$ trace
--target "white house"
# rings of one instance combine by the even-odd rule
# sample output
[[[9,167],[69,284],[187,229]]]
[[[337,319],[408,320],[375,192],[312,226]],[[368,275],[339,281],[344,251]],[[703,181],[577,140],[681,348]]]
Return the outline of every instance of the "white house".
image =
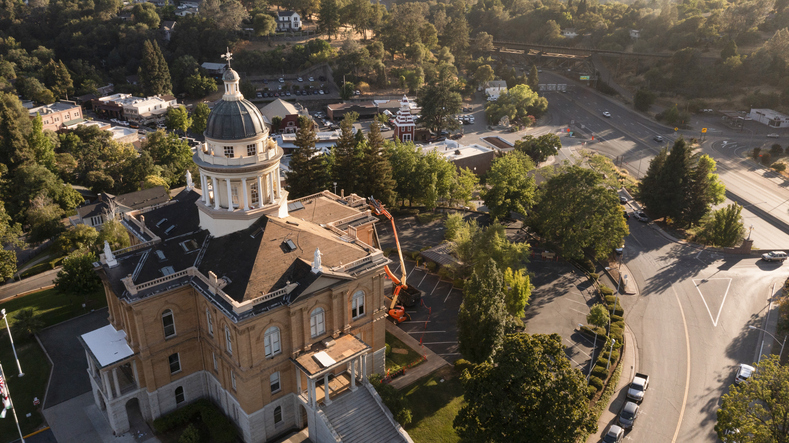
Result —
[[[277,31],[280,32],[296,31],[301,30],[302,25],[299,14],[294,11],[279,11],[277,19]]]
[[[638,39],[640,36],[640,30],[632,29],[629,32],[631,38],[636,39]]]
[[[123,115],[129,121],[135,122],[143,124],[163,118],[169,108],[177,105],[177,100],[172,96],[158,96],[142,98],[138,97],[131,97],[114,101],[123,107]]]
[[[575,28],[567,28],[562,30],[561,31],[561,35],[567,38],[574,38],[578,36],[578,33],[577,33]]]
[[[507,86],[506,81],[502,80],[494,80],[486,83],[485,88],[485,92],[487,97],[489,101],[496,101],[501,94],[507,92]]]

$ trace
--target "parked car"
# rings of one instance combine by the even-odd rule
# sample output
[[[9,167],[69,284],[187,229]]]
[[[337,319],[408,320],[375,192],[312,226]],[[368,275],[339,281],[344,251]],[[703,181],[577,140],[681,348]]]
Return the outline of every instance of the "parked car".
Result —
[[[623,217],[627,220],[631,219],[630,218],[630,214],[625,210],[624,212],[623,210]]]
[[[615,249],[616,254],[620,255],[623,254],[624,249],[625,245],[625,243],[623,242],[620,247],[616,248]]]
[[[624,430],[619,426],[615,425],[611,425],[606,433],[602,439],[603,443],[622,443],[624,436]]]
[[[633,380],[630,385],[627,392],[627,398],[634,401],[639,402],[643,401],[645,393],[649,386],[649,375],[642,373],[636,373]]]
[[[737,372],[735,376],[735,383],[739,384],[749,379],[755,370],[755,367],[745,364],[739,364]]]
[[[284,78],[279,78],[278,81],[280,83],[284,83]]]
[[[637,220],[641,222],[649,222],[649,219],[646,214],[642,211],[637,211],[639,212],[635,212],[634,215]]]
[[[355,90],[354,95],[358,96],[361,95],[361,91],[359,90]]]
[[[298,77],[298,82],[302,82],[303,80],[303,78],[302,77]]]
[[[768,262],[779,261],[784,262],[787,258],[787,253],[782,251],[772,251],[761,255],[761,259]]]
[[[658,135],[656,135],[653,139],[658,142],[663,142],[664,140],[662,136]]]
[[[628,400],[623,407],[619,415],[618,421],[619,425],[626,429],[631,429],[633,426],[638,416],[640,407],[634,402]]]
[[[291,92],[289,91],[288,91],[284,94],[287,96],[291,96]]]
[[[309,76],[308,81],[313,82],[314,80],[314,78],[313,77],[310,77]]]
[[[611,118],[611,116],[610,112],[606,111],[605,110],[602,114],[603,116],[607,118]]]
[[[468,120],[470,124],[472,124],[476,121],[475,120],[474,116],[469,116]]]
[[[324,95],[325,94],[323,90],[320,90],[318,91],[320,95]]]
[[[619,200],[620,204],[627,204],[628,200],[627,197],[619,195]]]
[[[777,133],[771,133],[766,135],[768,136],[766,137],[773,138],[779,138],[779,134]]]
[[[264,95],[260,92],[256,92],[256,97],[258,98],[262,98],[263,96]]]

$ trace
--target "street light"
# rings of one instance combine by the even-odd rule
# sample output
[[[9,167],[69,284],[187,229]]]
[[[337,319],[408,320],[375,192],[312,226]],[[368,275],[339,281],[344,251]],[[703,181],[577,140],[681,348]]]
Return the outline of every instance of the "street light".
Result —
[[[595,355],[597,337],[596,326],[595,328],[595,336],[594,343],[591,356],[590,357],[590,361],[589,368],[587,376],[587,383],[588,383],[590,375],[591,375],[592,365],[594,361],[594,353]],[[579,323],[579,325],[578,323],[579,329],[583,327],[583,324]]]
[[[751,325],[749,325],[749,329],[752,329],[761,331],[767,334],[771,337],[777,342],[778,340],[774,335],[761,328],[756,327]],[[783,342],[782,341],[781,349],[779,353],[779,361],[780,361],[784,347],[787,337],[786,335],[785,338]]]
[[[615,342],[616,342],[615,339],[612,339],[611,347],[609,353],[606,369],[607,370],[609,369],[611,356]]]
[[[334,193],[336,196],[337,190],[337,182],[333,182],[334,189]]]
[[[14,355],[19,372],[18,376],[23,378],[24,374],[22,371],[21,367],[15,348],[12,336],[10,330],[9,324],[5,309],[1,309],[0,314],[5,320],[8,333]]]

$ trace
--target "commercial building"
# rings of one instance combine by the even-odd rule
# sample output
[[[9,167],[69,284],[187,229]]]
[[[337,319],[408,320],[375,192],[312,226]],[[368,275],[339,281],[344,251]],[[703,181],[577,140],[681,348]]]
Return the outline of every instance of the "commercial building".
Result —
[[[31,120],[37,116],[41,117],[44,130],[58,131],[64,129],[69,126],[74,125],[84,120],[81,107],[74,102],[70,101],[60,101],[52,104],[36,107],[29,109],[29,113]]]

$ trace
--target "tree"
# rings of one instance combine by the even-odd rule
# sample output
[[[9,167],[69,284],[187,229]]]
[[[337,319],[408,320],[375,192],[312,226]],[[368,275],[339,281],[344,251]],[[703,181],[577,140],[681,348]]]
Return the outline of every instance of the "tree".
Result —
[[[741,214],[742,207],[734,203],[715,211],[707,218],[702,222],[700,231],[697,236],[700,242],[709,245],[721,247],[732,247],[738,244],[745,234],[745,230]]]
[[[318,23],[322,32],[326,33],[329,41],[331,41],[331,37],[336,34],[341,24],[340,19],[340,8],[336,0],[323,0],[320,2],[319,17]]]
[[[344,190],[346,194],[353,192],[359,188],[361,168],[359,168],[361,157],[358,147],[358,143],[354,135],[353,123],[357,120],[358,114],[351,112],[344,115],[343,119],[340,123],[340,137],[333,150],[335,161],[335,166],[332,172],[333,180],[338,183],[338,189]]]
[[[604,257],[621,244],[622,240],[629,232],[625,222],[616,192],[604,186],[602,176],[597,172],[576,166],[572,166],[550,178],[540,189],[538,200],[530,217],[529,224],[547,243],[557,245],[566,258],[580,259],[584,257],[586,250],[598,257]]]
[[[380,374],[372,374],[369,378],[369,382],[373,386],[383,402],[391,412],[397,422],[403,425],[411,424],[412,418],[412,414],[408,400],[404,396],[402,392],[398,390],[388,383],[383,383]]]
[[[180,131],[184,134],[192,124],[191,118],[189,116],[188,112],[184,106],[177,106],[175,107],[170,107],[167,112],[165,120],[165,124],[168,130],[173,131]]]
[[[355,85],[351,82],[344,82],[340,89],[340,96],[342,100],[348,100],[354,96],[355,90]]]
[[[691,176],[691,182],[688,191],[686,207],[681,220],[690,225],[696,225],[704,216],[708,214],[712,206],[722,203],[725,199],[725,185],[719,181],[718,175],[714,173],[716,170],[716,162],[706,154],[697,157],[697,162]]]
[[[192,55],[184,55],[175,59],[170,66],[169,70],[171,75],[174,92],[179,93],[184,92],[185,86],[185,80],[189,77],[198,74],[200,66]],[[146,5],[150,3],[142,3]]]
[[[60,222],[65,213],[63,209],[44,194],[39,194],[31,203],[30,207],[26,212],[26,220],[30,227],[30,240],[33,242],[38,242],[53,238],[64,230],[65,226]]]
[[[473,78],[476,85],[481,86],[488,82],[488,81],[492,81],[495,77],[495,73],[492,67],[487,64],[485,64],[478,67],[474,74]]]
[[[470,168],[462,167],[454,175],[450,190],[450,204],[455,203],[462,205],[466,205],[471,199],[473,195],[473,192],[479,182],[479,179],[474,172],[469,169]]]
[[[146,40],[143,46],[142,59],[139,74],[141,85],[144,93],[149,96],[169,94],[172,89],[171,78],[169,68],[159,47],[156,41]]]
[[[535,167],[530,158],[519,152],[515,151],[493,161],[491,168],[488,172],[487,179],[488,188],[481,191],[481,197],[484,201],[492,218],[499,218],[509,217],[510,212],[515,212],[526,215],[529,207],[534,203],[535,189],[534,179],[528,173]]]
[[[47,86],[57,98],[65,98],[74,91],[73,82],[70,74],[64,63],[61,61],[55,62],[54,60],[50,60],[48,64],[44,68],[44,81]]]
[[[493,36],[484,31],[478,33],[475,38],[472,49],[473,52],[478,54],[490,52],[494,49],[493,40]]]
[[[263,36],[269,36],[275,32],[277,23],[275,18],[268,14],[263,13],[259,13],[254,16],[253,23],[253,28],[256,36],[260,37]]]
[[[453,425],[463,441],[500,443],[511,442],[549,443],[578,441],[580,436],[597,429],[597,422],[588,405],[586,380],[580,370],[574,368],[566,356],[561,337],[557,334],[546,335],[540,334],[531,335],[520,333],[505,336],[501,347],[494,356],[492,362],[485,362],[463,373],[464,399],[466,403],[457,414]]]
[[[524,269],[514,269],[507,267],[504,273],[505,293],[505,303],[508,313],[512,316],[519,319],[523,317],[525,308],[528,304],[531,292],[530,276],[526,274]]]
[[[212,78],[197,73],[187,77],[184,81],[184,90],[191,98],[199,98],[204,97],[211,93],[217,91],[218,87],[215,80]],[[255,95],[251,95],[248,97],[252,97]]]
[[[202,134],[206,130],[207,122],[208,117],[210,113],[210,109],[207,104],[201,102],[196,105],[193,111],[191,116],[192,124],[190,128],[191,132],[198,134]]]
[[[736,441],[789,443],[789,410],[786,406],[789,395],[789,366],[781,365],[778,356],[772,355],[755,364],[756,370],[747,382],[731,385],[728,393],[722,396],[720,408],[717,412],[717,422],[715,430],[719,438],[726,443],[732,443]],[[738,430],[735,434],[727,434],[727,431]]]
[[[191,150],[187,142],[178,138],[175,134],[165,132],[160,130],[149,134],[147,142],[143,146],[143,151],[149,153],[152,159],[155,164],[162,167],[162,177],[169,186],[173,187],[185,184],[185,172],[194,166]]]
[[[421,89],[417,101],[418,104],[421,108],[421,115],[417,122],[425,125],[429,129],[439,134],[444,129],[450,130],[455,129],[460,125],[453,116],[461,111],[462,99],[459,93],[453,90],[450,80],[442,80]]]
[[[385,152],[384,141],[380,131],[380,127],[377,121],[373,121],[370,126],[364,151],[363,150],[362,168],[366,177],[363,181],[362,191],[364,196],[372,196],[381,201],[387,206],[391,206],[395,204],[395,181],[392,175],[392,168],[388,157]]]
[[[482,363],[488,360],[499,348],[503,340],[508,319],[508,315],[505,300],[504,278],[494,261],[490,258],[480,271],[475,270],[465,286],[464,298],[459,311],[457,320],[458,332],[459,350],[463,357],[473,363]]]
[[[524,136],[522,139],[515,142],[515,149],[529,156],[536,165],[547,160],[551,156],[557,155],[559,150],[562,146],[560,138],[554,134],[545,134],[536,138],[530,135]]]
[[[160,18],[156,11],[156,6],[151,3],[137,3],[131,10],[134,23],[142,23],[146,25],[151,29],[159,29]]]
[[[720,54],[721,59],[724,60],[728,59],[730,57],[739,56],[738,49],[736,43],[733,39],[729,39],[729,40],[721,51]]]
[[[99,232],[93,227],[83,224],[79,224],[67,230],[58,237],[55,243],[55,247],[61,255],[66,255],[74,250],[81,249],[90,250],[96,247],[99,236]]]
[[[656,98],[654,93],[644,88],[640,88],[634,96],[634,108],[640,111],[644,112],[648,112],[650,107],[654,102]]]
[[[536,65],[532,65],[527,81],[527,86],[533,91],[537,91],[539,86],[539,73]]]
[[[27,336],[31,336],[37,333],[44,327],[44,323],[36,313],[33,308],[25,308],[16,312],[14,316],[14,331],[22,332]]]
[[[99,248],[103,248],[104,242],[108,242],[112,250],[116,250],[130,246],[130,240],[128,232],[121,223],[121,222],[115,219],[112,219],[105,222],[99,235],[98,236],[96,243]]]
[[[93,263],[98,261],[97,255],[85,250],[76,250],[63,260],[63,267],[58,273],[54,282],[56,290],[61,293],[73,295],[82,295],[87,298],[90,293],[99,289],[101,285],[99,278],[93,268]]]
[[[539,118],[547,109],[547,101],[544,97],[540,97],[528,85],[522,84],[516,86],[501,94],[495,102],[488,102],[486,105],[486,115],[490,123],[497,124],[503,116],[507,116],[511,122],[526,123],[528,114]]]
[[[590,312],[587,316],[587,323],[601,328],[607,326],[609,322],[609,312],[607,307],[600,303],[596,303],[591,307]]]
[[[323,164],[320,153],[315,149],[316,139],[316,134],[312,121],[302,115],[299,119],[299,127],[296,134],[296,139],[294,143],[298,148],[293,152],[289,166],[290,170],[286,177],[288,189],[293,198],[301,197],[313,194],[324,190],[324,183],[316,179],[325,171],[321,171]]]
[[[271,124],[272,128],[271,129],[272,133],[278,133],[283,119],[281,116],[273,116],[272,119]]]
[[[27,138],[28,144],[28,148],[31,150],[36,162],[45,167],[52,172],[56,172],[55,150],[52,141],[43,131],[43,123],[40,115],[36,115],[36,117],[31,120],[32,126],[31,130]]]

